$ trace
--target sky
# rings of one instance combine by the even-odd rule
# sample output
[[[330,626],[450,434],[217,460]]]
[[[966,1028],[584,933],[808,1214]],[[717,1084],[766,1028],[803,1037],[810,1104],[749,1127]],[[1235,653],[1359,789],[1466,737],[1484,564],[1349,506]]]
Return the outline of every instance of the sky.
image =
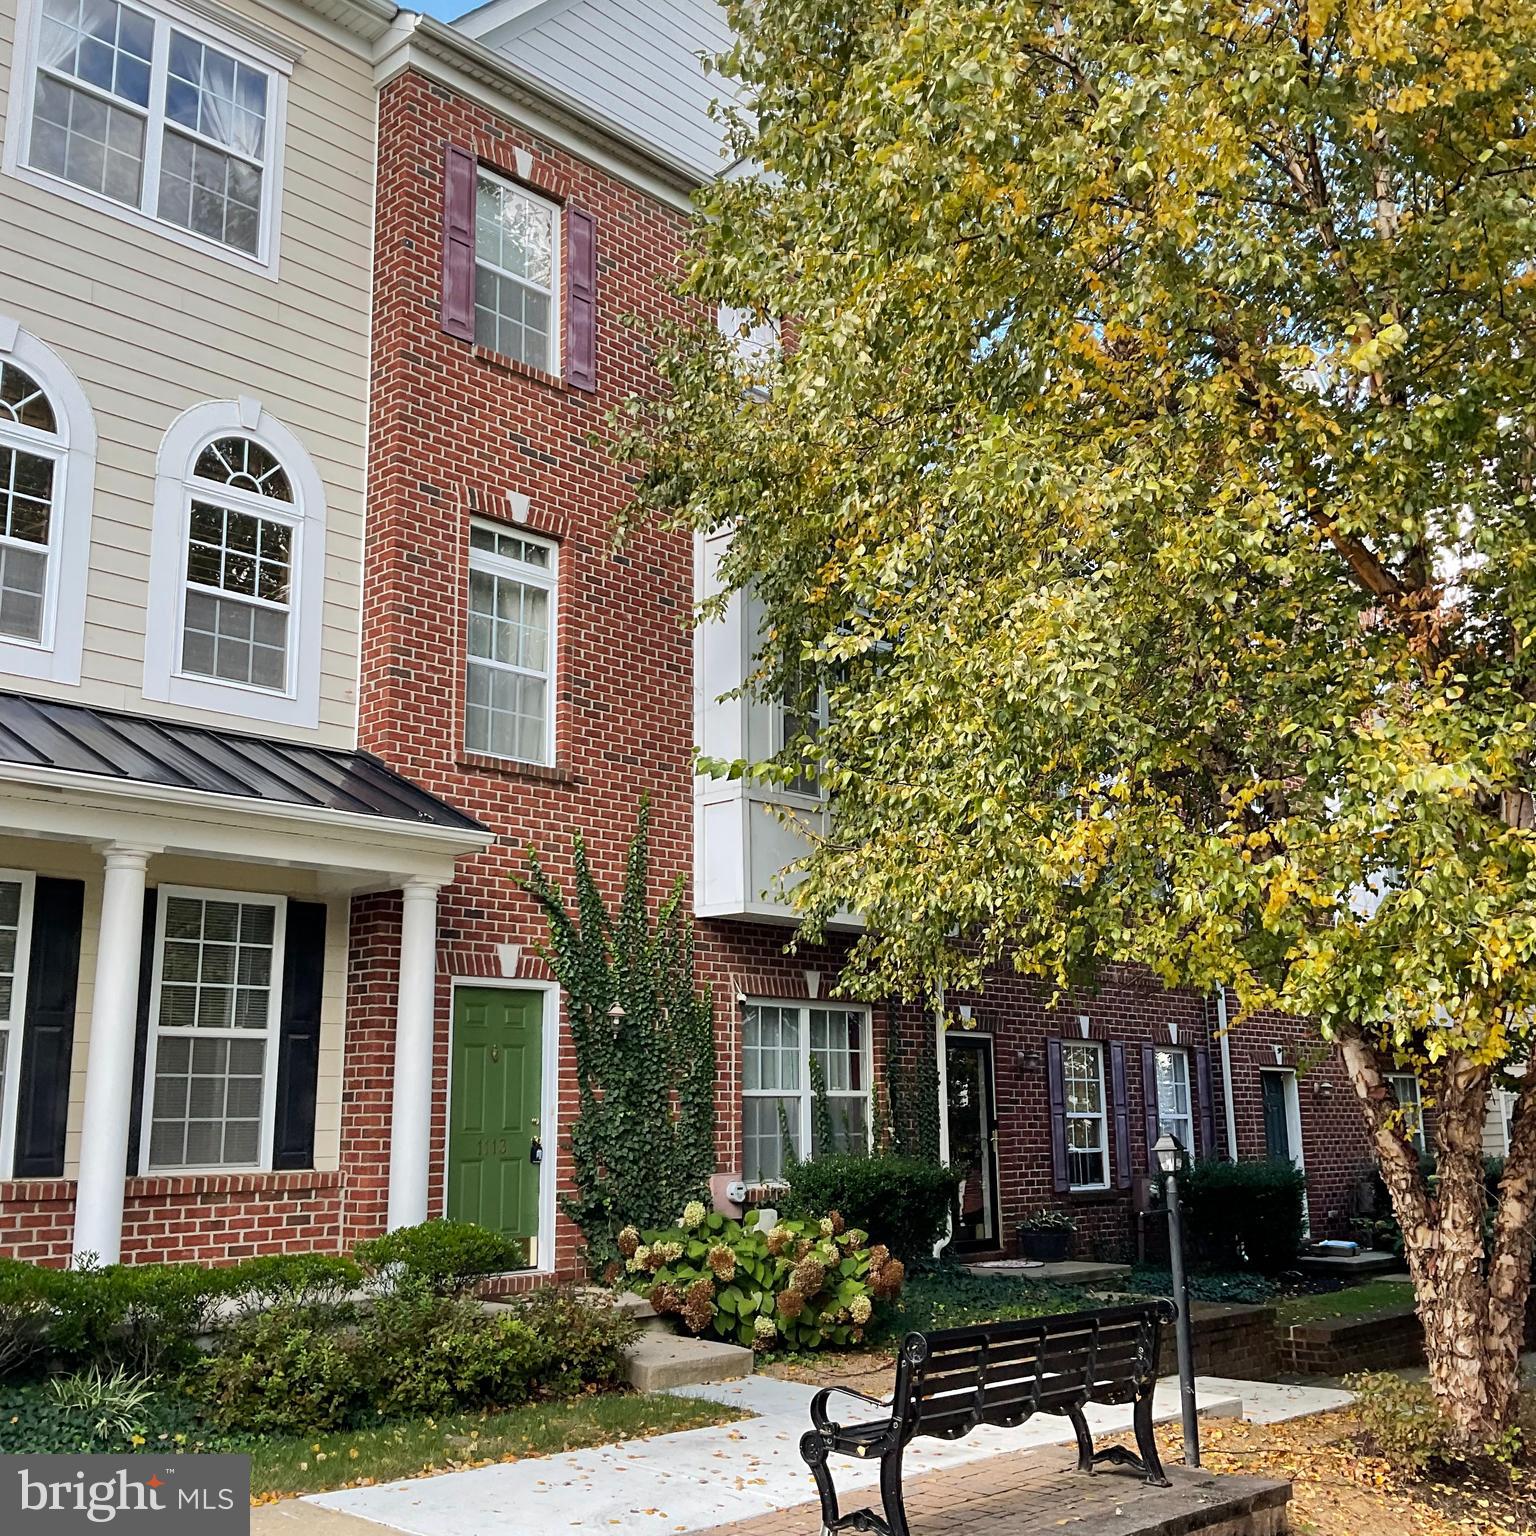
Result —
[[[400,0],[409,9],[420,11],[446,21],[450,21],[474,8],[478,0]]]

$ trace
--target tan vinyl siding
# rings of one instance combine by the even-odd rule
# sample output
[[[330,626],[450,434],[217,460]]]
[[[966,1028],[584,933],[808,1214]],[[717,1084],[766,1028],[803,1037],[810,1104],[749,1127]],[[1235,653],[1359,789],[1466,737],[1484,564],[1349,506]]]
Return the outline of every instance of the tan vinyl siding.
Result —
[[[308,736],[306,729],[245,720],[234,696],[227,714],[144,701],[142,691],[156,454],[165,431],[183,410],[206,401],[254,397],[303,443],[325,484],[327,512],[325,603],[321,634],[303,636],[303,646],[321,648],[320,739],[341,746],[354,741],[368,383],[375,94],[363,43],[349,44],[318,17],[306,24],[297,11],[232,0],[232,7],[303,47],[288,82],[277,281],[12,176],[0,174],[0,309],[57,352],[78,378],[95,413],[99,444],[81,685],[77,690],[0,674],[0,686],[275,735]],[[6,129],[19,0],[0,0],[0,132]]]

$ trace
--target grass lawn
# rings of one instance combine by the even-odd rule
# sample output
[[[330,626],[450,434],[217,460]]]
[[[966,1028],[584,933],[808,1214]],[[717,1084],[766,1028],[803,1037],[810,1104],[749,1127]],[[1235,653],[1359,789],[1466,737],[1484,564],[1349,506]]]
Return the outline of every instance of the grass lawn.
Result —
[[[1328,1293],[1285,1297],[1275,1302],[1278,1321],[1284,1326],[1337,1318],[1358,1316],[1412,1305],[1414,1300],[1413,1287],[1408,1283],[1376,1280]]]
[[[883,1309],[879,1337],[870,1342],[894,1346],[907,1333],[973,1324],[1045,1316],[1078,1310],[1096,1304],[1082,1288],[1031,1281],[1014,1275],[975,1275],[957,1266],[948,1266],[910,1276],[893,1308]]]
[[[256,1501],[513,1460],[733,1421],[744,1416],[737,1410],[709,1401],[664,1395],[599,1394],[553,1403],[533,1403],[499,1414],[457,1414],[434,1419],[395,1421],[375,1428],[307,1437],[273,1437],[252,1447],[252,1496]]]

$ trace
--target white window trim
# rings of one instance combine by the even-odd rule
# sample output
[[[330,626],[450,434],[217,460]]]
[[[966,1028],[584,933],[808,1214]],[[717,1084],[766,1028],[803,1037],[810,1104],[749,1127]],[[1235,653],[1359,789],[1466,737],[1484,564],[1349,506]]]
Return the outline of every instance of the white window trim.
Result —
[[[528,363],[557,378],[563,376],[563,294],[562,290],[563,252],[563,211],[560,204],[513,179],[482,165],[476,166],[476,195],[480,180],[488,180],[549,211],[551,218],[550,334],[546,361],[542,364]],[[500,275],[539,291],[540,285],[480,258],[476,247],[473,261],[477,269],[482,264]],[[476,345],[484,345],[476,335]]]
[[[1427,1151],[1421,1086],[1415,1074],[1404,1072],[1392,1072],[1384,1075],[1403,1117],[1402,1126],[1406,1138],[1422,1157]]]
[[[276,281],[278,275],[288,80],[304,49],[275,32],[213,0],[124,0],[127,4],[267,73],[270,81],[266,155],[264,159],[260,243],[253,257],[151,214],[36,169],[29,164],[31,127],[36,86],[36,57],[42,17],[42,0],[20,0],[3,152],[0,156],[0,171],[16,179],[196,251]],[[150,145],[146,142],[145,179],[151,174]]]
[[[830,1099],[864,1099],[866,1106],[865,1124],[867,1137],[873,1133],[873,1099],[874,1073],[872,1053],[872,1023],[869,1009],[832,1000],[749,997],[742,1001],[743,1020],[742,1047],[744,1058],[745,1046],[744,1014],[750,1008],[794,1009],[800,1014],[799,1043],[799,1071],[797,1145],[802,1154],[813,1154],[814,1097],[810,1075],[810,1039],[809,1016],[812,1010],[833,1011],[857,1014],[861,1023],[860,1049],[868,1081],[862,1093],[827,1091]],[[741,1098],[785,1099],[791,1095],[782,1089],[747,1090],[743,1066]],[[784,1181],[768,1179],[760,1182],[771,1185]]]
[[[139,1174],[161,1176],[197,1173],[234,1173],[271,1171],[275,1127],[276,1085],[281,1029],[281,1006],[286,959],[287,896],[181,886],[161,885],[157,892],[152,982],[149,1001],[149,1022],[139,1140]],[[274,909],[272,968],[267,1026],[263,1036],[265,1040],[263,1095],[257,1161],[251,1164],[173,1165],[151,1168],[150,1161],[157,1059],[161,1029],[159,1021],[168,899],[182,897],[203,901],[230,901],[245,905],[267,905]],[[256,1037],[255,1030],[186,1030],[177,1031],[177,1037],[246,1040]]]
[[[13,1173],[23,1045],[23,1037],[29,982],[29,967],[35,893],[35,874],[30,871],[0,869],[0,882],[18,883],[22,890],[18,917],[16,965],[13,974],[11,1017],[5,1023],[0,1058],[4,1066],[4,1092],[0,1099],[0,1179],[10,1179]]]
[[[1188,1051],[1179,1047],[1155,1046],[1153,1050],[1154,1058],[1154,1073],[1161,1058],[1167,1057],[1181,1062],[1187,1109],[1183,1118],[1186,1134],[1179,1136],[1186,1152],[1192,1160],[1198,1155],[1195,1145],[1196,1115],[1193,1075]],[[1153,1109],[1161,1128],[1163,1118],[1162,1109],[1158,1095],[1160,1083],[1154,1074],[1154,1082],[1147,1087],[1154,1100]]]
[[[254,399],[200,403],[177,418],[163,438],[157,461],[143,688],[145,699],[259,721],[312,729],[318,726],[323,634],[326,512],[323,481],[301,442]],[[180,667],[193,464],[204,446],[216,438],[230,435],[251,438],[272,452],[287,473],[296,498],[289,512],[271,503],[261,503],[259,515],[293,523],[287,689],[279,691],[182,673]]]
[[[511,536],[550,551],[549,567],[544,570],[468,545],[468,558],[463,585],[465,709],[460,735],[464,750],[502,762],[548,767],[555,765],[558,662],[560,551],[558,542],[529,532],[518,525],[475,517],[469,527],[481,526],[499,535]],[[549,649],[545,675],[547,708],[542,756],[532,760],[468,745],[467,677],[471,664],[482,664],[498,671],[511,671],[520,676],[538,675],[532,670],[473,656],[469,649],[469,572],[474,570],[545,590],[548,594]]]
[[[1063,1040],[1063,1070],[1064,1086],[1069,1075],[1066,1069],[1065,1054],[1074,1049],[1084,1049],[1091,1052],[1096,1063],[1100,1107],[1096,1115],[1071,1111],[1069,1098],[1064,1105],[1064,1116],[1066,1128],[1066,1148],[1069,1189],[1073,1192],[1089,1192],[1106,1190],[1111,1187],[1109,1128],[1104,1048],[1101,1042],[1090,1040]],[[1072,1150],[1070,1138],[1070,1126],[1077,1120],[1097,1121],[1100,1133],[1099,1153],[1104,1177],[1099,1181],[1079,1183],[1071,1180],[1071,1166]]]
[[[50,529],[42,640],[35,643],[13,637],[0,638],[0,672],[68,686],[80,683],[97,447],[94,417],[85,393],[72,372],[54,351],[10,317],[0,313],[0,361],[10,362],[33,377],[49,396],[58,431],[52,450],[58,464]]]

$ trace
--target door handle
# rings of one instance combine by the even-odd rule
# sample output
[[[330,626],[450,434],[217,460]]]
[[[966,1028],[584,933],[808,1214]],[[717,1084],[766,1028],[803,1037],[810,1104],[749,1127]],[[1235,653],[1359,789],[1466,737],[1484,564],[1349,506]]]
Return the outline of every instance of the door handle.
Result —
[[[541,1140],[536,1136],[530,1142],[529,1162],[535,1165],[543,1164],[543,1149]]]

